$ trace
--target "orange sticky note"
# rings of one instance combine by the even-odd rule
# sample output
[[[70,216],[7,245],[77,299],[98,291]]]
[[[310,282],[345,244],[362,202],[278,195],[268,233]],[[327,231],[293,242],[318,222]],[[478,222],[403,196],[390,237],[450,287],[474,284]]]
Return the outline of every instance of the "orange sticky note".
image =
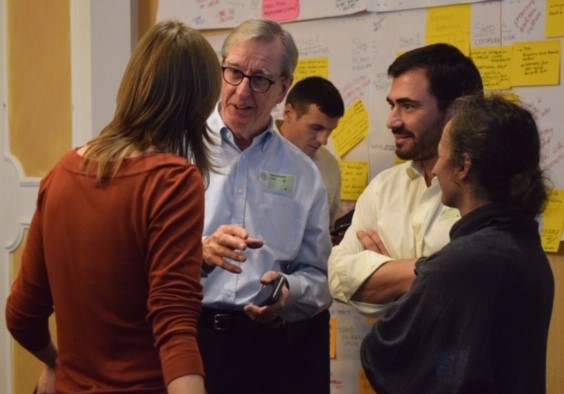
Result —
[[[336,354],[337,328],[337,321],[335,318],[331,318],[330,321],[330,339],[329,343],[330,349],[330,356],[331,360],[336,358]]]

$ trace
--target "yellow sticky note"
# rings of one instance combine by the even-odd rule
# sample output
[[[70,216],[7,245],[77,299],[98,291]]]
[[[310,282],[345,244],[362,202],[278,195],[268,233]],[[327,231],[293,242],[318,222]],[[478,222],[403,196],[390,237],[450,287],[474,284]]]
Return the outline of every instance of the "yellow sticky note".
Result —
[[[359,372],[358,379],[359,384],[358,387],[358,393],[361,394],[376,394],[376,393],[370,384],[365,373],[363,369],[362,368]]]
[[[328,79],[328,57],[318,57],[316,58],[307,58],[299,60],[294,74],[294,78],[293,85],[299,81],[308,77],[315,76],[319,76]]]
[[[366,187],[368,179],[368,163],[361,161],[341,161],[339,162],[341,173],[342,182],[341,189],[341,200],[350,201],[356,201],[362,192]]]
[[[559,247],[564,225],[564,190],[553,189],[549,194],[548,202],[542,215],[543,226],[541,234],[541,240],[544,252],[557,252]]]
[[[336,354],[337,332],[337,321],[335,318],[331,318],[330,321],[330,339],[329,343],[330,349],[330,356],[331,360],[336,358]]]
[[[472,48],[471,53],[471,57],[478,68],[484,84],[484,89],[497,90],[509,89],[511,86],[511,75],[510,70],[511,64],[512,46],[496,46],[494,47],[486,47]]]
[[[364,139],[368,135],[369,127],[369,118],[368,113],[361,99],[357,99],[345,112],[336,129],[332,132],[331,136],[337,155],[341,158]]]
[[[555,37],[564,36],[564,0],[547,0],[546,7],[546,16],[545,33],[546,37]]]
[[[466,34],[470,33],[471,13],[471,9],[470,4],[464,4],[460,5],[455,5],[436,7],[431,7],[427,9],[426,37],[455,35]]]
[[[512,73],[512,82],[513,86],[559,85],[561,50],[561,40],[552,40],[550,41],[526,42],[513,44],[512,63],[511,67]]]

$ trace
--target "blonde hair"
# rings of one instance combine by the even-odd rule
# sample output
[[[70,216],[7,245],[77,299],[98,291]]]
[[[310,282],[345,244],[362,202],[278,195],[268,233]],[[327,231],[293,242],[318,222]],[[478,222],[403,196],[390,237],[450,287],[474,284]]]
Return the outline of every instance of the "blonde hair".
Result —
[[[96,162],[96,183],[100,184],[104,179],[114,176],[125,158],[136,152],[143,152],[152,149],[162,152],[170,152],[189,157],[206,178],[211,167],[206,142],[211,140],[206,120],[218,102],[221,85],[221,74],[219,60],[214,50],[202,34],[178,21],[163,21],[152,27],[141,39],[130,58],[118,91],[115,116],[98,136],[87,144],[82,167],[83,172]]]

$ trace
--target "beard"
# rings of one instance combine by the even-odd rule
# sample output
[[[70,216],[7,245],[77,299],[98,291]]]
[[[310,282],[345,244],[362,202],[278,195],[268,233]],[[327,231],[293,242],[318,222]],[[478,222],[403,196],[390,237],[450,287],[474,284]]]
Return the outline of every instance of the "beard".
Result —
[[[403,160],[423,161],[437,157],[437,147],[442,134],[442,130],[445,122],[441,119],[440,121],[435,123],[425,130],[418,133],[418,136],[409,130],[404,128],[392,130],[393,134],[405,135],[411,137],[413,143],[411,147],[403,149],[401,146],[396,145],[396,156]]]
[[[433,158],[437,155],[436,144],[433,150],[432,147],[424,147],[419,144],[415,144],[411,149],[407,149],[403,150],[399,148],[396,149],[395,153],[398,158],[402,160],[406,160],[421,161]]]

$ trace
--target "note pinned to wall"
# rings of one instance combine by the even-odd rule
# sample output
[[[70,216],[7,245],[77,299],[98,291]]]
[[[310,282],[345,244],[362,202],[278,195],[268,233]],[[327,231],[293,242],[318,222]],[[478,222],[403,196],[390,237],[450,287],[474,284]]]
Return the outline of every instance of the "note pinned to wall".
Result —
[[[328,66],[329,62],[327,57],[318,57],[314,58],[307,58],[299,60],[294,74],[294,79],[293,84],[308,77],[315,76],[324,77],[322,78],[328,79]]]
[[[542,214],[542,225],[541,240],[544,252],[558,252],[564,224],[564,190],[553,189],[549,194],[547,206]]]
[[[453,5],[429,8],[427,11],[426,44],[430,44],[442,42],[451,44],[455,46],[468,56],[470,52],[470,33],[471,11],[470,3],[461,5]]]
[[[283,1],[275,0],[263,0],[262,5],[262,17],[270,19],[275,20],[280,22],[294,20],[298,19],[300,11],[300,0],[287,0]]]
[[[368,169],[368,162],[358,161],[342,161],[338,164],[340,165],[342,181],[341,192],[341,200],[350,201],[356,201],[367,185],[369,167]]]
[[[413,0],[391,1],[372,0],[368,0],[368,11],[384,12],[404,10],[431,7],[435,7],[455,4],[464,3],[478,3],[488,0]]]
[[[545,33],[546,37],[560,37],[564,36],[564,0],[547,0],[546,7],[546,18]]]
[[[341,119],[337,128],[332,132],[331,136],[337,155],[341,158],[353,148],[367,137],[369,129],[369,115],[363,102],[361,99],[357,99],[345,112],[344,116]]]
[[[511,88],[511,66],[512,46],[496,46],[494,47],[484,47],[472,48],[471,53],[471,57],[478,68],[484,84],[484,89],[497,90],[502,90]]]
[[[511,70],[512,74],[512,85],[514,86],[559,85],[560,79],[561,40],[546,40],[548,41],[522,42],[513,44],[513,50]]]
[[[335,359],[337,355],[336,353],[337,343],[337,319],[331,317],[330,322],[330,359]]]

